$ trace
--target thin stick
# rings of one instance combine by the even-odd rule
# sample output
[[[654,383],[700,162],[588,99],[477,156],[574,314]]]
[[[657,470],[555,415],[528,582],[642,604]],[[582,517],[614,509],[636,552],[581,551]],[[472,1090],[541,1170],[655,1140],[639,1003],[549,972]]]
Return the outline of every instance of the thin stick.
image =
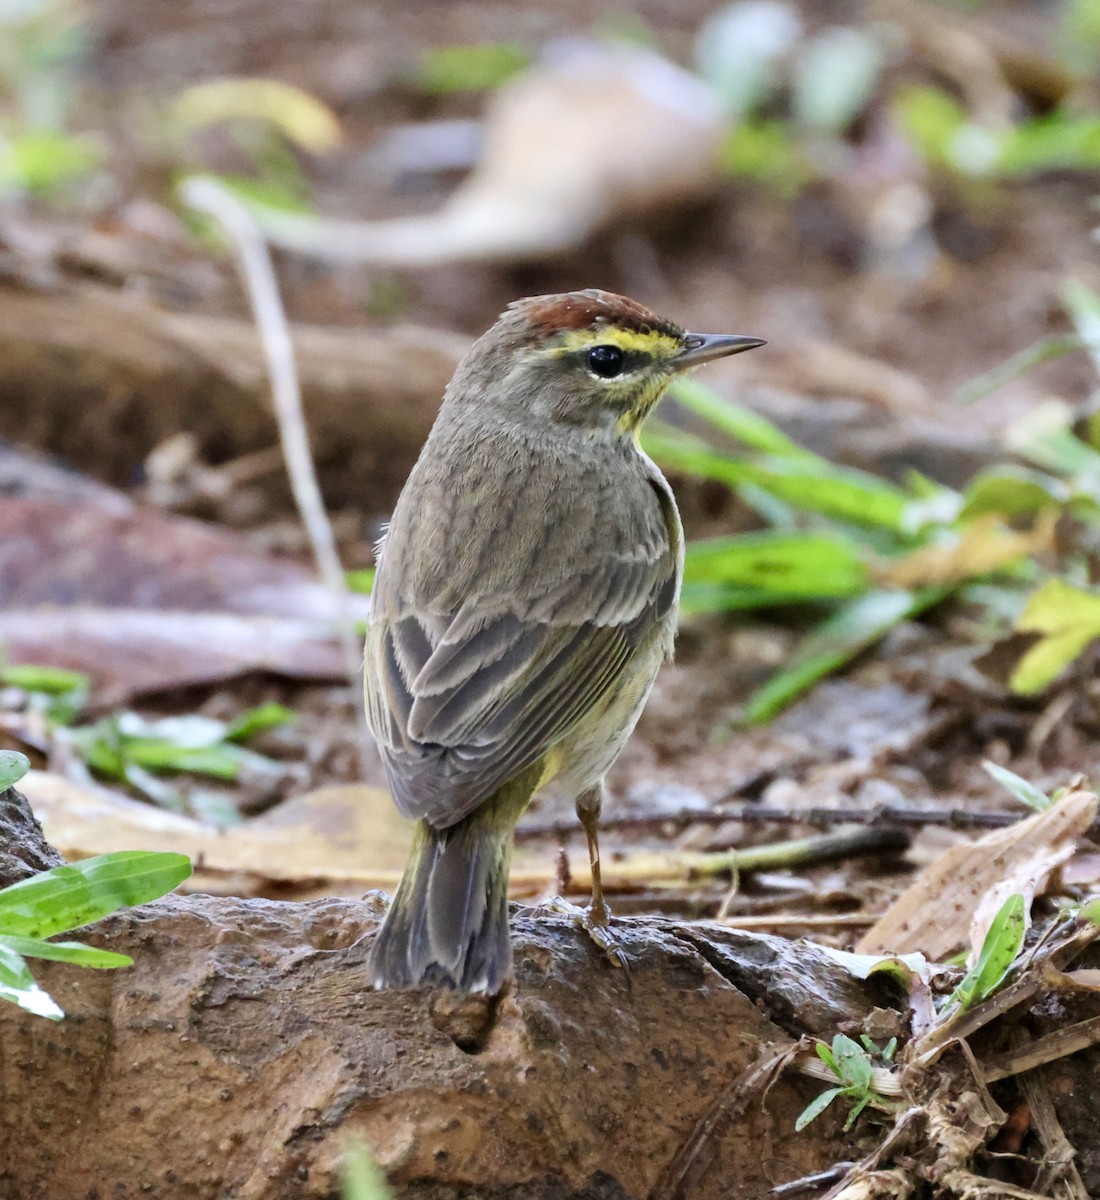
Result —
[[[188,205],[216,219],[236,251],[238,265],[261,339],[271,387],[273,407],[293,497],[310,542],[321,577],[337,603],[338,624],[346,658],[349,684],[355,693],[360,675],[361,650],[351,614],[349,594],[331,523],[328,518],[314,466],[304,414],[292,340],[271,259],[263,235],[251,214],[222,184],[209,176],[196,176],[183,181],[180,195]],[[364,717],[361,726],[361,753],[364,761],[370,747]]]
[[[1043,1160],[1035,1183],[1037,1190],[1055,1195],[1054,1183],[1059,1183],[1064,1200],[1088,1200],[1088,1194],[1076,1165],[1076,1150],[1069,1141],[1058,1118],[1045,1071],[1026,1071],[1020,1076],[1018,1083],[1030,1110],[1032,1123],[1043,1148]],[[1027,1050],[1028,1036],[1018,1027],[1011,1031],[1010,1039],[1013,1049],[1019,1051]]]
[[[797,928],[861,928],[873,925],[878,918],[875,914],[847,913],[845,914],[809,914],[805,915],[791,914],[762,915],[756,914],[735,915],[717,919],[720,924],[741,930]]]
[[[663,814],[640,814],[601,816],[600,831],[661,829],[667,827],[709,826],[736,822],[790,824],[828,827],[839,824],[853,824],[867,826],[914,826],[942,825],[960,829],[983,829],[1008,827],[1026,818],[1027,812],[970,812],[954,809],[923,809],[886,805],[870,809],[815,807],[803,809],[790,809],[765,805],[733,797],[725,797],[713,802],[717,805],[737,804],[737,808],[721,807],[702,809],[691,808]],[[580,829],[573,818],[561,820],[523,823],[517,829],[517,839],[532,840],[542,837],[568,837]]]

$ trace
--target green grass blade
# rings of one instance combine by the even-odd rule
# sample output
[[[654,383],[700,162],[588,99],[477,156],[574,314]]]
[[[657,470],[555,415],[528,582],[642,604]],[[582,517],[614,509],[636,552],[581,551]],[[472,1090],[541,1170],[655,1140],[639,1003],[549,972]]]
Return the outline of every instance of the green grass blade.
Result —
[[[168,893],[191,874],[191,860],[180,854],[144,851],[129,851],[109,854],[54,868],[0,890],[0,930],[5,934],[35,938],[45,938],[99,919],[121,908],[147,902]]]
[[[1043,812],[1053,806],[1053,800],[1021,776],[989,760],[983,760],[981,766],[993,779],[1004,787],[1017,799],[1026,806],[1037,812]]]
[[[0,998],[14,1003],[28,1012],[54,1020],[61,1020],[65,1013],[34,980],[23,958],[15,951],[0,945]]]
[[[932,606],[949,593],[949,588],[928,588],[917,592],[901,591],[872,591],[847,603],[806,637],[787,664],[750,698],[746,713],[748,719],[755,724],[767,721],[813,684],[883,637],[894,626]]]
[[[734,489],[751,484],[798,508],[841,519],[854,525],[884,528],[910,541],[908,511],[912,497],[894,485],[858,470],[837,466],[813,457],[774,457],[764,462],[751,462],[726,456],[710,449],[696,439],[675,431],[659,428],[648,432],[643,439],[644,449],[662,466],[668,469],[721,482]]]
[[[0,934],[0,945],[24,957],[63,962],[81,966],[99,969],[126,967],[133,964],[133,959],[126,955],[100,949],[75,941],[55,943],[34,938]]]
[[[769,421],[752,410],[728,401],[694,379],[684,378],[673,383],[669,393],[679,404],[704,420],[721,432],[760,452],[780,457],[819,458],[814,453],[796,443]]]
[[[1021,948],[1026,930],[1026,904],[1023,894],[1013,893],[1004,903],[993,920],[985,937],[977,961],[949,998],[945,1007],[950,1008],[956,1005],[961,1014],[974,1004],[993,994],[1005,979]]]
[[[963,406],[972,404],[1002,387],[1038,365],[1084,348],[1087,344],[1079,335],[1057,335],[1042,339],[1013,355],[1002,363],[959,387],[953,397],[955,403]]]
[[[795,1132],[801,1131],[814,1120],[839,1096],[845,1094],[847,1089],[840,1087],[832,1087],[823,1092],[810,1103],[801,1113],[795,1121]]]

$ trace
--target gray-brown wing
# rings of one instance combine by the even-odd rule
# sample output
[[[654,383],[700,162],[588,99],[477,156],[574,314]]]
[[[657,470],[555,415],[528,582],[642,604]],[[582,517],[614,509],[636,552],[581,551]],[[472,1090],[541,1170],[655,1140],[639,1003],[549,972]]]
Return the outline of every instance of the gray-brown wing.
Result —
[[[609,559],[588,577],[565,580],[553,595],[542,595],[517,613],[515,597],[507,605],[490,597],[472,598],[452,616],[406,611],[373,619],[368,636],[367,673],[368,717],[383,754],[396,804],[404,814],[443,827],[463,819],[505,782],[535,762],[620,684],[635,655],[654,637],[675,601],[679,579],[674,548],[649,559]],[[596,619],[578,620],[582,607]]]

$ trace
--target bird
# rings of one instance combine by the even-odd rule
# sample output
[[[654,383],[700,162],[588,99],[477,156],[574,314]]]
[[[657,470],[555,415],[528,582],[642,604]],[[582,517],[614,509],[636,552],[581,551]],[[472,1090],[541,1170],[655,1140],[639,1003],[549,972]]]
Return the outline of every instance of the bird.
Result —
[[[670,485],[639,445],[639,428],[676,376],[704,363],[766,344],[756,336],[692,334],[625,296],[589,289],[517,300],[475,341],[454,372],[431,430],[380,542],[365,640],[366,712],[398,811],[415,822],[411,857],[372,946],[371,969],[375,988],[442,986],[466,993],[499,993],[513,975],[506,888],[515,826],[536,792],[573,800],[589,846],[593,895],[585,922],[612,947],[599,870],[598,823],[605,777],[640,716],[660,665],[672,654],[684,552],[682,525]]]

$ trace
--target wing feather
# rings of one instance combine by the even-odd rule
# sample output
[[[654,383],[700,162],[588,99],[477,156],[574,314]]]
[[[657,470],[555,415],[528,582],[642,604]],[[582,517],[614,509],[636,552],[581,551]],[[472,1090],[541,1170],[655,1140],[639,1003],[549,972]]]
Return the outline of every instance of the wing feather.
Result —
[[[397,547],[388,542],[379,577],[386,585],[370,621],[367,648],[367,713],[386,765],[396,803],[404,814],[444,828],[463,819],[512,777],[532,765],[623,684],[634,656],[650,645],[675,602],[679,576],[679,539],[670,495],[655,482],[644,490],[659,501],[654,535],[625,549],[610,545],[549,587],[532,585],[529,594],[482,594],[472,587],[450,613],[430,596],[408,597],[394,583],[402,578],[402,565],[388,558]]]

